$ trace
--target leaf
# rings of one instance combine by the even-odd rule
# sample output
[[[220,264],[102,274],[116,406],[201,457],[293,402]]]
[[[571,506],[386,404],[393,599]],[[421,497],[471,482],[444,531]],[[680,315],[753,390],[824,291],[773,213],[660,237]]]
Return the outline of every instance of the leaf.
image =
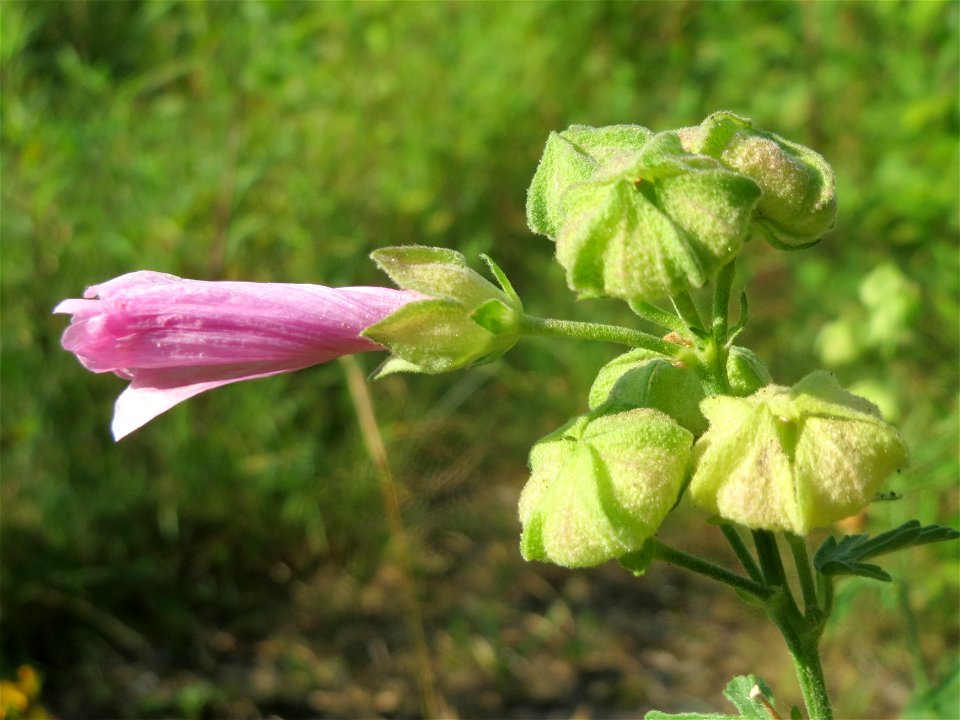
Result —
[[[656,710],[648,712],[644,717],[644,720],[740,720],[740,716],[710,713],[684,713],[674,714],[666,713]]]
[[[952,528],[935,525],[921,526],[918,520],[911,520],[896,528],[873,537],[863,534],[845,536],[838,542],[834,537],[829,537],[816,552],[814,559],[815,568],[824,575],[855,575],[890,582],[891,576],[877,565],[863,562],[870,558],[908,548],[912,546],[957,539],[960,533]]]
[[[773,693],[764,681],[751,674],[746,676],[737,676],[727,685],[723,692],[724,697],[734,705],[740,712],[740,717],[752,720],[770,720],[771,716],[767,706],[773,706]],[[756,697],[759,692],[767,701],[766,705]]]
[[[644,720],[771,720],[771,710],[774,705],[773,695],[769,687],[760,679],[752,675],[735,677],[726,687],[723,692],[724,697],[734,705],[739,711],[738,715],[707,713],[686,713],[672,714],[654,710],[649,712],[644,716]],[[758,699],[759,694],[763,696],[766,702]]]

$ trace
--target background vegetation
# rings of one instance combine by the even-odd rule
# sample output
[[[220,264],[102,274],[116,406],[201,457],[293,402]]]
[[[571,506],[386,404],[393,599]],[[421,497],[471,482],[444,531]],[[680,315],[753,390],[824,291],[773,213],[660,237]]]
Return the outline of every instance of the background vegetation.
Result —
[[[58,346],[65,319],[49,315],[56,302],[124,271],[149,268],[195,278],[383,285],[366,256],[376,246],[419,242],[494,255],[534,313],[633,322],[618,303],[574,302],[551,256],[553,247],[524,226],[524,194],[548,132],[572,124],[640,123],[658,129],[694,124],[715,109],[729,108],[825,154],[838,173],[841,210],[836,230],[814,250],[788,255],[752,242],[741,268],[752,281],[752,319],[746,338],[784,384],[821,365],[878,402],[908,437],[914,460],[897,484],[905,499],[873,507],[856,527],[885,528],[910,517],[956,525],[958,501],[958,5],[954,3],[380,3],[6,2],[0,4],[2,80],[2,627],[0,677],[27,663],[44,680],[39,702],[61,717],[416,716],[418,674],[397,593],[407,582],[393,553],[377,485],[339,364],[222,389],[177,408],[117,445],[107,432],[119,378],[91,375]],[[637,716],[645,709],[722,709],[719,691],[734,673],[758,672],[788,701],[797,695],[779,639],[734,598],[658,567],[639,583],[614,565],[575,573],[520,562],[515,507],[531,442],[583,409],[591,377],[617,349],[529,342],[493,366],[441,377],[391,377],[372,388],[416,551],[416,580],[438,689],[451,711],[466,717]],[[825,639],[828,678],[842,717],[951,716],[958,704],[957,549],[915,549],[894,571],[904,585],[843,584],[840,605],[855,629],[837,623]],[[664,531],[680,545],[716,553],[717,538],[696,513],[682,509]]]

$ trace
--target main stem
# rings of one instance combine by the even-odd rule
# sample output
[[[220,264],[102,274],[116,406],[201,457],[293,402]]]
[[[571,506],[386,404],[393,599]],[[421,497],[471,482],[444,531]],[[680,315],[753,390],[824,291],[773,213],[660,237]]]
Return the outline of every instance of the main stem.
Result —
[[[811,632],[802,618],[788,618],[771,614],[772,618],[783,634],[794,662],[795,670],[808,715],[813,720],[833,720],[833,713],[826,687],[819,651],[819,632]]]
[[[804,614],[799,610],[788,585],[781,556],[773,533],[762,530],[754,530],[753,535],[762,573],[767,585],[779,590],[766,604],[766,612],[782,633],[794,662],[795,671],[809,716],[813,720],[832,720],[832,710],[826,688],[819,652],[819,640],[825,618],[820,613],[812,583],[803,578],[803,574],[810,572],[805,548],[795,548],[805,603]]]

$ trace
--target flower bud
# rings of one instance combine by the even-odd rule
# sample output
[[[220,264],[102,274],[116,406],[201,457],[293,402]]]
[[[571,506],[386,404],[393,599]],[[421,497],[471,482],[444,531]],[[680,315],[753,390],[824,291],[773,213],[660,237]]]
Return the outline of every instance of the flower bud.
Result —
[[[522,525],[521,550],[524,559],[552,562],[569,568],[595,565],[641,548],[673,506],[684,480],[693,436],[665,414],[653,409],[636,409],[609,415],[578,417],[537,443],[530,454],[531,477],[520,496],[519,511]]]
[[[797,248],[814,243],[833,226],[837,208],[835,182],[832,169],[822,156],[810,149],[774,134],[753,128],[751,121],[729,112],[718,112],[709,116],[697,127],[685,128],[679,131],[684,148],[691,152],[707,154],[718,159],[729,168],[754,180],[763,192],[756,208],[756,223],[764,230],[771,243],[782,248]]]
[[[699,408],[699,404],[705,396],[702,384],[693,371],[675,365],[664,357],[646,349],[637,349],[619,356],[603,367],[594,382],[589,394],[589,405],[591,410],[603,407],[617,410],[646,407],[659,410],[667,414],[696,437],[706,431],[707,423]]]
[[[652,134],[650,130],[637,125],[620,125],[597,128],[575,125],[560,133],[550,133],[543,154],[528,192],[526,211],[528,224],[533,232],[556,239],[563,216],[563,196],[570,187],[588,179],[600,165],[618,155],[638,151]]]
[[[772,378],[769,371],[756,354],[747,348],[736,346],[731,346],[729,352],[726,367],[731,395],[739,396],[748,396],[772,382]]]
[[[614,157],[598,167],[588,180],[572,186],[563,194],[557,241],[557,259],[566,268],[568,285],[583,297],[611,296],[630,301],[651,300],[701,287],[724,265],[739,253],[747,234],[760,191],[752,180],[728,170],[712,158],[683,151],[677,134],[669,132],[653,135],[639,151]]]
[[[452,250],[419,246],[381,248],[370,255],[374,261],[401,288],[418,292],[427,297],[405,305],[379,322],[365,329],[362,335],[390,349],[394,356],[384,364],[377,376],[400,371],[438,373],[493,361],[515,344],[519,337],[519,327],[523,312],[520,300],[501,271],[489,258],[485,258],[503,288],[499,289],[468,267],[463,256]]]
[[[710,424],[708,431],[696,442],[693,455],[694,471],[689,490],[693,502],[706,511],[754,529],[782,530],[801,535],[860,511],[872,500],[880,484],[894,471],[906,464],[907,450],[897,430],[882,420],[878,410],[868,401],[844,391],[829,372],[813,372],[790,389],[772,384],[745,398],[717,396],[704,400],[700,405]]]

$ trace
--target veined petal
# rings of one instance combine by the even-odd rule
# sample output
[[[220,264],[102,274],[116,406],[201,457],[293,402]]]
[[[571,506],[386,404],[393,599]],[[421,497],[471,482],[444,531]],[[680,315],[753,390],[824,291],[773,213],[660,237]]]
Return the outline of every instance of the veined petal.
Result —
[[[360,333],[412,300],[421,299],[419,293],[376,287],[333,288],[301,284],[198,281],[142,270],[88,288],[83,299],[68,299],[57,305],[53,312],[72,314],[72,321],[62,337],[62,346],[75,354],[83,365],[94,372],[113,372],[132,381],[118,401],[113,425],[117,440],[179,402],[201,392],[228,383],[297,370],[344,355],[384,348]]]

